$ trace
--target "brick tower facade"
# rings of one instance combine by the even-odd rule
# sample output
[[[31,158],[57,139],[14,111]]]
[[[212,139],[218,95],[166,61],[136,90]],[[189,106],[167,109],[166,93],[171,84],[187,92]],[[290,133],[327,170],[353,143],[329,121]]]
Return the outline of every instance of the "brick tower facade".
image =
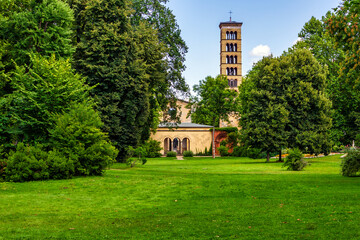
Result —
[[[231,17],[229,22],[221,22],[219,26],[221,34],[220,45],[220,75],[226,75],[228,79],[229,87],[237,89],[239,85],[242,81],[242,65],[241,28],[243,23],[239,22],[231,21]]]

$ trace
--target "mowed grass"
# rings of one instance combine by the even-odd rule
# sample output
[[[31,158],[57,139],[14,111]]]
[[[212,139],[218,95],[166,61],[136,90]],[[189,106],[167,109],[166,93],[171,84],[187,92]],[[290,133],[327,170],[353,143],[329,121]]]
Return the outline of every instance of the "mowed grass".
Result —
[[[131,169],[124,169],[124,165],[116,164],[101,177],[76,178],[69,180],[17,183],[0,183],[0,239],[360,239],[360,178],[345,178],[340,175],[340,155],[310,159],[311,165],[301,172],[290,172],[281,167],[281,163],[264,163],[264,160],[254,160],[246,158],[190,158],[180,161],[173,159],[149,159],[146,165]]]

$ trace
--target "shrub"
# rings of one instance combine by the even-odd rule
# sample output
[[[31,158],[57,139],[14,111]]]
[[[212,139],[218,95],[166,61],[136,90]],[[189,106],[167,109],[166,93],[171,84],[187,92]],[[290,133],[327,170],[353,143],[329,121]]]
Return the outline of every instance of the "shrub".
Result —
[[[5,171],[7,164],[5,160],[6,158],[7,160],[7,155],[5,151],[5,147],[4,146],[0,146],[0,180],[4,180],[5,178]]]
[[[239,138],[240,138],[239,132],[230,132],[227,137],[227,142],[229,146],[230,147],[232,148],[237,146],[239,142]]]
[[[261,149],[255,148],[248,148],[247,151],[247,157],[254,159],[261,159],[262,157],[261,155],[262,151]]]
[[[16,151],[11,151],[8,158],[7,162],[7,166],[5,170],[5,180],[7,181],[22,182],[27,181],[48,179],[49,177],[48,165],[46,161],[48,156],[47,152],[43,151],[41,145],[35,146],[27,146],[23,143],[19,143],[16,148]]]
[[[283,167],[287,167],[287,170],[297,171],[301,171],[304,167],[306,167],[308,163],[304,160],[303,155],[303,153],[297,148],[293,149],[288,151],[288,155],[285,159],[285,161],[283,165]]]
[[[49,152],[47,158],[48,169],[49,175],[51,179],[67,179],[71,178],[74,174],[74,164],[72,160],[64,156],[59,152],[56,150]]]
[[[167,151],[166,157],[176,157],[177,155],[177,153],[173,151],[169,151],[168,153]]]
[[[62,115],[57,115],[57,119],[54,128],[50,130],[51,136],[51,143],[62,155],[73,162],[74,166],[75,175],[99,175],[103,173],[104,169],[113,163],[118,153],[117,149],[110,143],[105,133],[101,131],[103,124],[100,119],[99,114],[88,105],[86,104],[75,104],[69,111],[69,112]]]
[[[217,148],[221,156],[229,156],[229,152],[228,154],[229,148],[225,146],[221,146]]]
[[[247,147],[243,146],[237,146],[233,148],[233,151],[232,156],[241,157],[247,157]]]
[[[341,150],[339,146],[335,145],[332,147],[332,151],[335,152],[339,152]]]
[[[7,166],[7,164],[5,160],[1,160],[0,158],[0,181],[6,180],[5,179],[6,174],[5,176],[5,170]]]
[[[184,157],[193,157],[194,155],[192,151],[184,151],[183,154]]]
[[[356,176],[356,175],[360,170],[360,151],[355,149],[347,151],[347,156],[342,160],[341,167],[341,172],[343,176],[348,176],[348,177],[352,176]]]
[[[160,152],[163,148],[161,146],[161,142],[151,139],[150,139],[144,143],[142,147],[145,149],[146,153],[146,157],[151,158],[161,157],[161,153]]]
[[[136,163],[136,162],[141,161],[143,166],[147,161],[146,156],[146,149],[142,147],[138,147],[134,149],[133,147],[129,146],[128,149],[129,154],[131,157],[127,159],[127,161],[126,163],[132,167],[134,167]]]
[[[220,143],[220,146],[227,146],[227,141],[226,140],[222,140]]]

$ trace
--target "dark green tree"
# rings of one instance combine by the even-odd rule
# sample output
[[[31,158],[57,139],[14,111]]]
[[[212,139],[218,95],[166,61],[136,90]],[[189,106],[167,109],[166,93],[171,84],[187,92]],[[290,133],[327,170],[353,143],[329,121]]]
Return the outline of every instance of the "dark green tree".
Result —
[[[57,57],[62,57],[66,58],[70,57],[75,50],[71,43],[71,29],[73,22],[73,13],[69,6],[62,1],[58,0],[26,1],[22,1],[12,0],[0,5],[0,39],[7,42],[7,65],[12,65],[12,59],[19,65],[30,64],[30,54],[37,53],[47,57],[53,54]]]
[[[326,22],[326,26],[329,32],[335,39],[336,47],[343,49],[345,55],[344,60],[339,63],[340,67],[337,87],[334,89],[333,100],[334,106],[338,114],[339,120],[337,120],[339,127],[339,132],[341,142],[345,144],[350,144],[355,138],[359,144],[360,142],[360,97],[359,93],[360,89],[360,38],[359,34],[360,20],[360,4],[359,0],[344,0],[339,7],[335,9],[328,21]]]
[[[186,93],[188,91],[188,87],[181,73],[185,70],[184,60],[185,62],[185,54],[187,53],[188,49],[185,42],[181,36],[181,31],[171,10],[164,5],[169,1],[167,0],[132,0],[132,7],[135,11],[131,19],[133,25],[137,25],[142,21],[146,21],[158,31],[158,40],[165,45],[165,56],[168,61],[166,78],[169,85],[167,95],[172,96],[176,94]]]
[[[76,69],[83,75],[87,77],[87,82],[92,86],[96,86],[92,93],[98,103],[97,108],[100,112],[105,125],[104,130],[109,133],[110,138],[119,150],[118,160],[124,160],[127,156],[127,146],[137,146],[141,141],[143,136],[149,133],[144,133],[144,129],[149,129],[150,103],[150,98],[154,98],[149,90],[150,72],[149,68],[157,69],[163,67],[157,62],[160,59],[152,59],[152,63],[144,61],[147,53],[150,59],[157,54],[155,58],[163,58],[160,54],[150,47],[155,53],[145,50],[147,46],[141,41],[152,42],[151,37],[156,37],[156,33],[151,28],[146,31],[146,27],[142,25],[138,27],[139,31],[135,30],[130,23],[131,9],[127,0],[91,0],[86,2],[86,7],[76,14],[80,22],[75,23],[80,27],[76,35],[78,41],[74,61]]]
[[[228,81],[226,76],[218,75],[215,79],[209,76],[204,79],[206,80],[201,80],[199,84],[194,86],[194,90],[197,94],[197,96],[192,97],[188,106],[190,108],[194,110],[191,113],[191,118],[194,123],[205,124],[211,125],[217,127],[219,126],[220,120],[229,121],[229,114],[236,114],[238,105],[238,93],[234,89],[230,89],[228,85]]]
[[[58,58],[60,57],[69,58],[75,50],[71,43],[71,27],[73,23],[73,12],[67,4],[59,0],[45,0],[41,1],[29,0],[19,1],[21,0],[10,0],[6,1],[1,1],[0,6],[0,98],[4,95],[12,92],[10,85],[11,74],[16,67],[16,63],[19,66],[32,64],[30,58],[32,54],[37,54],[48,57],[54,54]]]
[[[244,137],[245,144],[254,148],[259,148],[267,152],[267,163],[270,159],[270,152],[281,151],[281,149],[287,146],[288,133],[284,130],[289,122],[289,113],[285,99],[282,78],[280,77],[287,68],[287,65],[281,64],[279,59],[271,56],[264,58],[256,64],[240,86],[240,90],[239,97],[241,101],[240,108],[241,118],[240,120],[241,132]]]

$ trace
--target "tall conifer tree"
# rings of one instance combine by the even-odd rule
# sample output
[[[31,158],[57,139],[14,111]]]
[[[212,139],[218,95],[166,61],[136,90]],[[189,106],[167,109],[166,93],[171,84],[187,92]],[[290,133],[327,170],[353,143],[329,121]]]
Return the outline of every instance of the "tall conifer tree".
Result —
[[[76,69],[87,78],[88,84],[95,87],[92,93],[98,103],[98,109],[101,113],[105,131],[109,133],[109,137],[115,144],[119,150],[119,160],[125,159],[127,155],[127,147],[138,145],[144,132],[142,128],[149,128],[148,122],[149,112],[149,77],[147,70],[147,65],[144,59],[146,54],[145,47],[141,42],[141,39],[148,42],[143,32],[135,31],[130,22],[131,9],[127,0],[91,0],[86,2],[86,8],[79,8],[77,14],[77,50],[74,57]]]

